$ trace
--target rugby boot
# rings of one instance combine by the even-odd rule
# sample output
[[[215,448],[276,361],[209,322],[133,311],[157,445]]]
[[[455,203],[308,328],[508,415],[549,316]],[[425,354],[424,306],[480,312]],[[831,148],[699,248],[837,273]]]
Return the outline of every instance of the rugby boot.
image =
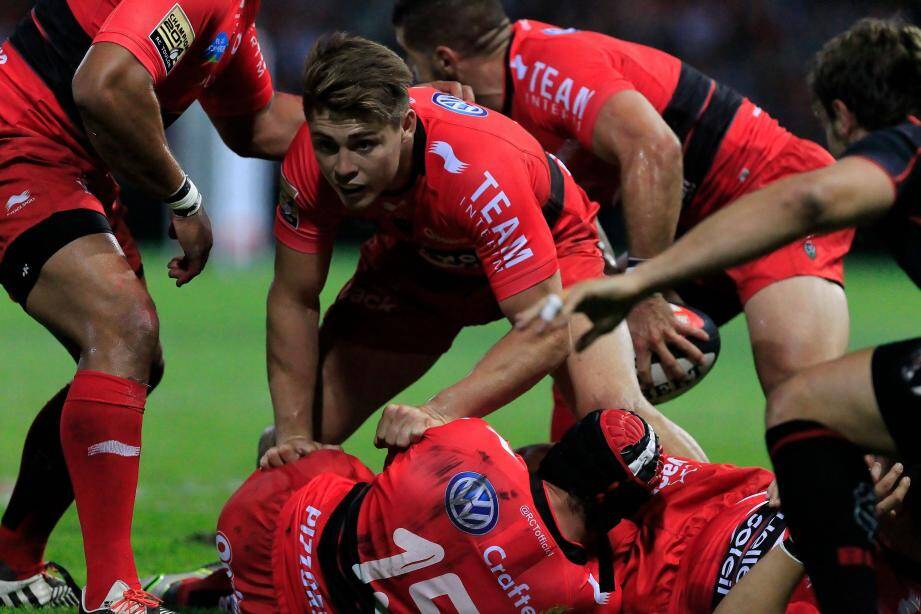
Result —
[[[21,580],[11,581],[0,580],[0,609],[21,607],[40,608],[75,607],[80,604],[80,591],[67,571],[57,564],[48,562],[40,573]]]
[[[103,602],[99,607],[91,610],[87,609],[85,602],[85,594],[81,599],[80,614],[98,613],[103,614],[177,614],[161,605],[161,600],[143,590],[130,588],[125,582],[118,580],[113,584]]]
[[[233,590],[227,571],[220,563],[215,562],[190,572],[173,574],[160,574],[140,580],[145,591],[160,599],[164,606],[172,608],[188,607],[203,608],[219,608],[221,599],[230,596]]]

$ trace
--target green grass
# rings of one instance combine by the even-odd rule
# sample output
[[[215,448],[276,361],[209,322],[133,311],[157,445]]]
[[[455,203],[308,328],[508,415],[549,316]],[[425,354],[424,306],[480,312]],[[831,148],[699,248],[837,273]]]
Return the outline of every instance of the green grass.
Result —
[[[167,367],[167,377],[149,401],[144,426],[144,451],[134,527],[134,544],[141,574],[188,569],[215,558],[211,547],[199,537],[213,529],[223,501],[254,467],[257,435],[272,420],[264,367],[264,300],[272,269],[266,260],[247,270],[226,270],[213,265],[206,275],[183,289],[173,287],[165,275],[166,254],[150,251],[146,259],[151,291],[159,307]],[[736,320],[723,329],[723,353],[713,373],[699,387],[664,407],[665,412],[697,437],[713,460],[747,464],[766,464],[761,433],[763,401],[755,376],[743,321]],[[18,466],[23,438],[38,408],[73,375],[73,365],[54,339],[10,302],[1,302],[0,313],[0,507],[5,506]],[[849,262],[848,283],[853,322],[852,347],[859,347],[919,334],[921,296],[889,261],[870,259]],[[503,323],[466,330],[452,349],[422,380],[397,398],[417,404],[466,371],[507,328]],[[545,439],[549,420],[549,383],[544,382],[490,419],[515,446]],[[47,555],[72,570],[79,581],[84,577],[81,541],[75,513],[71,510],[53,535]],[[377,470],[384,456],[370,444],[376,419],[372,419],[345,446]],[[341,249],[334,263],[323,302],[327,305],[354,268],[356,252]]]

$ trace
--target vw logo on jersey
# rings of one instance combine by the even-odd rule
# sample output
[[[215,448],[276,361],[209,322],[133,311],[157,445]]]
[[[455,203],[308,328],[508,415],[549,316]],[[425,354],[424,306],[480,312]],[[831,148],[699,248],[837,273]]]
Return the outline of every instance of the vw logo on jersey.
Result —
[[[497,523],[499,514],[498,498],[492,485],[484,475],[474,472],[461,472],[452,477],[447,486],[445,493],[445,507],[450,520],[459,530],[475,535],[484,535],[493,529]]]
[[[575,28],[547,28],[542,31],[546,34],[551,35],[562,35],[571,34],[579,31]]]
[[[484,108],[464,102],[464,101],[446,93],[436,93],[433,97],[433,102],[439,106],[455,113],[471,117],[485,117],[489,114]]]

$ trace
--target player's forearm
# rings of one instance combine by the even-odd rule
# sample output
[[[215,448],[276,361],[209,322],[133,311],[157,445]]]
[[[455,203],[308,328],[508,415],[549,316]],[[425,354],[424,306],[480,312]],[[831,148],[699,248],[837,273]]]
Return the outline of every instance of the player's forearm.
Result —
[[[778,548],[774,548],[745,575],[730,591],[723,599],[715,611],[718,614],[782,614],[786,611],[791,595],[804,576],[803,566],[793,560]]]
[[[292,94],[277,92],[266,110],[260,114],[257,120],[252,140],[251,151],[251,156],[273,160],[279,160],[283,159],[299,129],[305,120],[301,98]]]
[[[447,418],[482,417],[509,403],[529,389],[563,362],[569,353],[568,330],[556,331],[552,334],[541,335],[513,330],[497,342],[465,378],[439,393],[425,404]]]
[[[121,70],[114,70],[75,77],[73,93],[89,138],[96,151],[117,175],[155,198],[165,199],[174,194],[183,184],[184,174],[180,166],[169,150],[161,117],[161,112],[149,74],[138,64]]]
[[[635,258],[648,259],[662,252],[673,243],[681,209],[683,178],[683,166],[680,146],[671,139],[664,139],[661,143],[640,146],[628,159],[623,161],[621,173],[623,215],[627,236],[629,255]]]
[[[319,302],[309,305],[286,296],[273,286],[269,293],[267,309],[267,371],[274,413],[277,443],[296,435],[313,438],[313,409],[318,363]]]

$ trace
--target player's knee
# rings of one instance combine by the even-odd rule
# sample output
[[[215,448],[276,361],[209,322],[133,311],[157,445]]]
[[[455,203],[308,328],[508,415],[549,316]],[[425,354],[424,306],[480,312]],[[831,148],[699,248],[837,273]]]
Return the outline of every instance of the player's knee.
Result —
[[[766,427],[770,428],[791,420],[816,420],[814,403],[811,398],[810,387],[806,378],[795,376],[784,381],[778,385],[768,394],[766,412]]]
[[[152,301],[146,293],[139,292],[128,298],[123,298],[112,305],[101,327],[99,338],[100,350],[108,352],[113,360],[144,371],[150,370],[157,357],[159,346],[159,319]]]

